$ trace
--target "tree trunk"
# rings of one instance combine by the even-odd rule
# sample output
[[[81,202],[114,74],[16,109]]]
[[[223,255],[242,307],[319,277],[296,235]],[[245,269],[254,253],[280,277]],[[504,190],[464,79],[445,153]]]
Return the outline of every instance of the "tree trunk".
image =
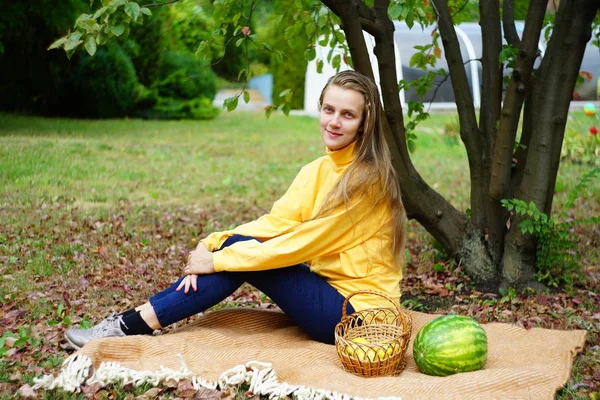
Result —
[[[555,26],[541,65],[537,74],[539,77],[528,100],[533,101],[531,118],[536,122],[527,124],[529,141],[525,160],[521,179],[515,193],[516,197],[527,202],[532,201],[538,209],[550,215],[561,150],[570,102],[587,42],[591,36],[591,24],[600,6],[597,0],[586,0],[575,2],[564,1],[560,3]],[[523,234],[517,226],[522,219],[516,216],[506,236],[502,269],[502,285],[506,287],[519,287],[536,285],[533,279],[535,268],[536,241],[532,236]]]
[[[471,218],[455,208],[424,181],[413,166],[407,146],[403,112],[398,95],[394,43],[394,27],[388,16],[389,0],[375,0],[371,9],[358,0],[322,0],[341,20],[356,70],[372,77],[374,73],[368,59],[362,29],[375,37],[381,93],[384,105],[387,125],[386,136],[400,182],[408,216],[422,224],[435,239],[460,261],[475,281],[489,290],[497,289],[501,278],[505,286],[516,287],[530,285],[534,278],[536,243],[531,237],[522,235],[518,227],[519,219],[512,220],[512,229],[506,229],[508,214],[501,207],[500,200],[515,196],[528,202],[533,201],[539,209],[549,212],[557,171],[568,108],[592,22],[600,5],[597,0],[565,1],[561,3],[553,34],[540,69],[534,73],[533,69],[546,4],[545,0],[531,0],[522,40],[517,37],[513,19],[513,1],[505,0],[504,24],[507,39],[520,50],[511,82],[502,101],[501,81],[502,69],[498,64],[501,48],[499,0],[480,4],[481,24],[493,30],[483,32],[483,100],[480,123],[478,123],[458,41],[447,0],[432,0],[449,70],[460,122],[460,134],[468,155],[471,183]],[[525,111],[524,131],[521,136],[522,146],[513,154],[518,123],[523,107]],[[516,167],[512,165],[514,156],[518,158]]]

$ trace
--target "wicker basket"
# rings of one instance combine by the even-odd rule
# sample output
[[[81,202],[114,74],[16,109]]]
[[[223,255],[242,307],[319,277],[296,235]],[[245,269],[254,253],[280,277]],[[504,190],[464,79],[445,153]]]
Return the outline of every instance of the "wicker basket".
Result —
[[[369,290],[361,290],[348,295],[343,304],[341,321],[335,326],[335,342],[338,355],[344,369],[356,375],[365,377],[395,375],[399,375],[406,366],[404,358],[410,337],[412,328],[412,321],[409,315],[405,312],[388,296],[380,292]],[[395,308],[374,308],[359,311],[346,316],[346,309],[349,298],[359,294],[378,295],[388,300]]]

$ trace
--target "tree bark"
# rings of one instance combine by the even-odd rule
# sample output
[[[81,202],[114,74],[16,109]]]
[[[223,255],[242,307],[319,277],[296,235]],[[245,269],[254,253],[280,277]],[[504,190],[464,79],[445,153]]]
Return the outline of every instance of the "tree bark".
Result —
[[[482,144],[480,153],[481,161],[480,167],[481,183],[478,187],[471,190],[477,190],[477,196],[472,195],[471,201],[473,224],[480,230],[487,233],[487,245],[492,261],[497,262],[500,257],[504,232],[502,226],[496,227],[503,217],[494,214],[488,196],[488,192],[491,176],[491,162],[500,114],[502,95],[502,69],[499,59],[499,55],[502,48],[502,41],[500,21],[499,2],[495,0],[479,2],[480,12],[480,23],[482,35],[482,87],[487,89],[482,91],[480,115],[480,133]]]
[[[491,161],[491,178],[489,184],[489,219],[490,223],[489,236],[492,254],[499,256],[504,245],[505,225],[507,214],[500,201],[513,196],[510,186],[514,145],[523,104],[526,94],[530,89],[529,84],[533,66],[538,54],[538,47],[546,6],[546,0],[532,0],[529,5],[527,22],[520,45],[518,55],[505,96],[499,121],[499,125],[493,149],[493,157]],[[496,41],[484,41],[484,48],[491,47],[498,55],[501,49]],[[486,67],[494,68],[493,64]],[[489,99],[493,101],[498,99]]]
[[[487,181],[485,171],[487,167],[484,162],[485,145],[478,127],[471,90],[467,79],[459,43],[446,0],[433,0],[432,3],[438,19],[438,25],[443,44],[458,112],[460,127],[460,135],[467,152],[470,173],[471,189],[471,219],[468,223],[468,228],[461,239],[461,250],[457,252],[464,261],[465,271],[486,287],[496,281],[498,275],[496,266],[491,258],[484,240],[485,213],[487,200]]]
[[[515,48],[519,47],[520,43],[520,39],[517,32],[515,25],[514,10],[514,0],[503,0],[502,5],[503,13],[502,17],[502,22],[504,34],[507,43]]]
[[[533,108],[536,123],[531,125],[532,130],[522,180],[516,193],[517,197],[527,202],[533,201],[538,209],[550,213],[560,154],[569,106],[586,44],[591,35],[591,24],[600,7],[598,0],[583,0],[576,2],[561,2],[553,32],[540,68],[540,76],[532,97],[536,99]],[[536,240],[530,235],[524,235],[518,227],[521,217],[516,217],[506,237],[502,270],[503,285],[507,287],[521,287],[531,285],[535,268]]]

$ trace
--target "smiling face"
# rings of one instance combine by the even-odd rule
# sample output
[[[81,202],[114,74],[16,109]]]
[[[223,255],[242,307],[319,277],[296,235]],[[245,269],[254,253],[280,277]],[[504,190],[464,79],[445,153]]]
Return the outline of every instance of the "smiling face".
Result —
[[[355,141],[357,137],[362,124],[364,105],[364,97],[360,92],[350,89],[346,89],[337,85],[330,85],[326,90],[323,96],[320,113],[320,130],[323,141],[330,150],[340,150]]]

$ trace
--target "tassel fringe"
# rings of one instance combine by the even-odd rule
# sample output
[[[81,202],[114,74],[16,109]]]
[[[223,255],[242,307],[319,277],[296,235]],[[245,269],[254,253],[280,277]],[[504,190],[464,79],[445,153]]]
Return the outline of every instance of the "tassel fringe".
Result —
[[[33,390],[44,389],[49,390],[60,388],[68,392],[81,392],[81,385],[98,383],[103,387],[112,383],[133,384],[137,386],[149,383],[156,386],[165,381],[188,379],[196,390],[203,388],[222,390],[239,386],[245,383],[249,385],[249,391],[254,394],[267,396],[272,400],[295,396],[300,400],[368,400],[362,398],[325,390],[293,385],[283,382],[279,382],[271,364],[257,361],[251,361],[243,365],[236,366],[222,373],[217,382],[211,382],[193,375],[187,366],[181,354],[177,354],[181,366],[178,371],[162,367],[157,371],[139,371],[126,368],[115,362],[104,362],[94,371],[93,362],[89,357],[75,354],[67,358],[63,364],[61,373],[57,376],[45,375],[39,378],[34,378]],[[386,397],[385,400],[402,400],[398,397]]]

